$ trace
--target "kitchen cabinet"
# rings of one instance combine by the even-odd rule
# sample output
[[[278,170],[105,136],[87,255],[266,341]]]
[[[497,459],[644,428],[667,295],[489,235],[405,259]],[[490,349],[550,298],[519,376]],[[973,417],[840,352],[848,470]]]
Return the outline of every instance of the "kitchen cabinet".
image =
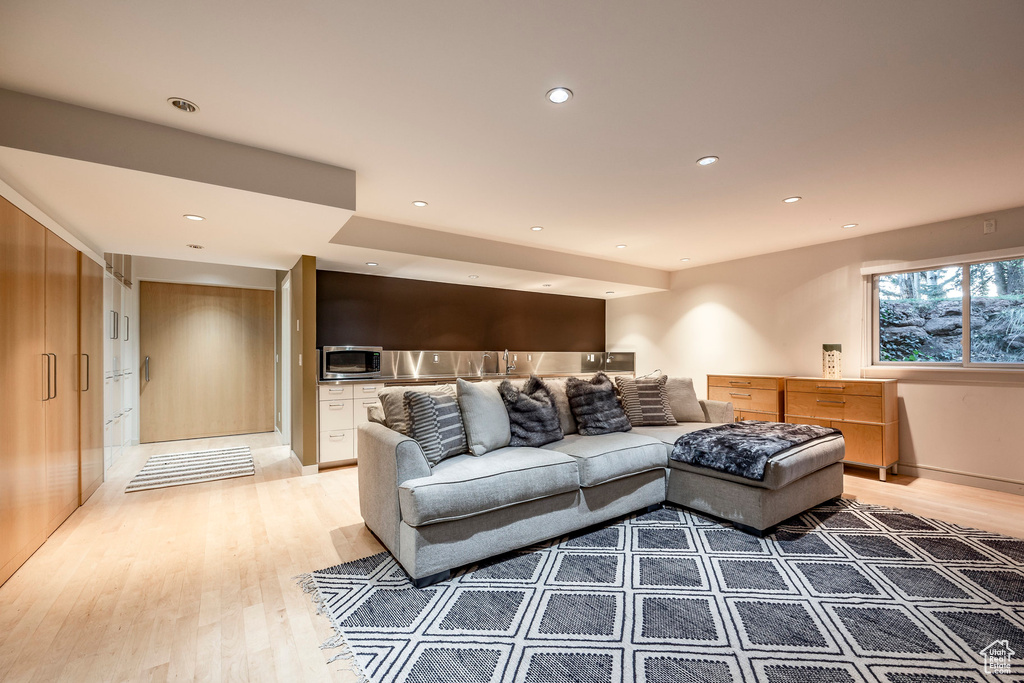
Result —
[[[319,388],[318,415],[318,461],[322,467],[347,464],[351,464],[357,460],[358,452],[358,426],[368,421],[367,411],[370,407],[381,405],[377,395],[384,387],[383,382],[358,382],[339,384],[322,384]]]

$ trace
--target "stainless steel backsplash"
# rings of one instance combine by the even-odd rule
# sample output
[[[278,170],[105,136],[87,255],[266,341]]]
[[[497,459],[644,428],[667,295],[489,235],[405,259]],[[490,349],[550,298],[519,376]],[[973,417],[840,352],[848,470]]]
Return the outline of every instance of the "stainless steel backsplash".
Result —
[[[419,379],[435,377],[491,377],[506,375],[506,365],[503,359],[504,351],[385,351],[381,358],[382,379]],[[509,364],[516,366],[509,374],[518,375],[541,374],[580,374],[600,371],[613,372],[633,372],[635,368],[635,353],[588,353],[566,352],[522,352],[509,350]]]

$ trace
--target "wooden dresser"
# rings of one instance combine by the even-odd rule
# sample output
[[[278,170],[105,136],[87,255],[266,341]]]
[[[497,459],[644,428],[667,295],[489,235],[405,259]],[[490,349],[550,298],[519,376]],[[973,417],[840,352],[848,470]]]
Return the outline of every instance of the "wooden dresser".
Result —
[[[844,462],[878,468],[880,480],[885,481],[887,469],[891,467],[894,474],[897,473],[898,443],[897,380],[849,379],[835,380],[791,377],[786,379],[786,396],[785,421],[791,423],[814,424],[838,429],[844,434],[846,451]]]
[[[785,414],[784,403],[785,377],[772,375],[718,375],[707,375],[708,399],[719,401],[729,401],[733,403],[736,420],[753,420],[781,422]]]

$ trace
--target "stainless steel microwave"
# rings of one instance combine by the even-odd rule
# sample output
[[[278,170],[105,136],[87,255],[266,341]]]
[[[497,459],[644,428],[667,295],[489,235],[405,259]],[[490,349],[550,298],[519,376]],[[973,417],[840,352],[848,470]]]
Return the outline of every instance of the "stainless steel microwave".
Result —
[[[347,379],[376,378],[381,376],[381,360],[382,348],[367,346],[323,346],[320,352],[320,380],[325,381]]]

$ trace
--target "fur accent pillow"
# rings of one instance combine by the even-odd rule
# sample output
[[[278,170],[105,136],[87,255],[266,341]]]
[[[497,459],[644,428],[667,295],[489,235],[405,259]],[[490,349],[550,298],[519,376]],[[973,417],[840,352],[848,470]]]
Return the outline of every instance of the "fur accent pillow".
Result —
[[[522,446],[535,447],[563,439],[563,435],[558,412],[552,392],[538,377],[532,374],[520,390],[508,380],[502,381],[498,388],[509,416],[511,433],[510,447]]]
[[[467,439],[458,402],[454,397],[443,394],[432,394],[416,391],[406,391],[405,397],[409,418],[410,436],[420,444],[423,453],[431,467],[448,457],[468,452]]]
[[[615,380],[628,418],[632,426],[653,426],[676,425],[666,387],[668,376],[662,375],[656,378],[636,378],[616,375]]]
[[[590,381],[569,376],[566,381],[566,391],[573,415],[577,422],[579,433],[583,435],[596,435],[614,432],[631,431],[631,424],[619,401],[613,384],[605,373],[599,371]]]

